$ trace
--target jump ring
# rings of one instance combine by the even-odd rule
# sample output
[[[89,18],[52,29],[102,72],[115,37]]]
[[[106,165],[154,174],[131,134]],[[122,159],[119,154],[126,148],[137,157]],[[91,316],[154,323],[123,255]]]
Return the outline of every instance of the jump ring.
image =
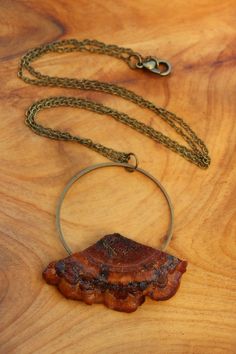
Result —
[[[129,159],[131,155],[132,156],[135,158],[135,164],[132,168],[128,167],[125,167],[125,169],[129,172],[133,172],[137,169],[138,165],[138,159],[136,154],[131,152],[131,153],[128,154]]]
[[[138,53],[134,52],[135,53],[130,54],[128,58],[128,64],[131,69],[142,68],[143,66],[142,64],[143,60],[142,56]],[[131,59],[134,58],[136,59],[136,63],[133,63]]]

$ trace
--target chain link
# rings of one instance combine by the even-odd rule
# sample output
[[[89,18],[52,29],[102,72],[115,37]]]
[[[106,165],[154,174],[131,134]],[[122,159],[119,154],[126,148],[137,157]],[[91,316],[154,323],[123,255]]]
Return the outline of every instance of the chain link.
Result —
[[[130,158],[130,153],[120,152],[95,142],[90,139],[72,135],[68,132],[57,130],[42,126],[35,121],[36,116],[39,111],[48,108],[62,106],[66,106],[86,109],[101,114],[108,115],[147,136],[182,156],[187,160],[202,168],[206,169],[210,164],[210,159],[206,145],[203,142],[183,119],[170,112],[163,108],[159,107],[133,92],[123,87],[113,84],[94,80],[78,79],[63,77],[54,77],[42,74],[38,71],[34,69],[31,63],[44,55],[48,53],[61,53],[78,52],[76,51],[104,54],[118,58],[125,61],[132,68],[138,67],[143,58],[140,54],[128,48],[123,48],[116,45],[108,45],[98,41],[86,39],[82,41],[74,39],[62,40],[35,48],[27,52],[21,59],[19,67],[18,76],[28,84],[88,90],[98,91],[111,94],[116,95],[132,102],[143,108],[146,108],[155,113],[173,128],[187,143],[189,147],[180,144],[162,133],[147,125],[123,113],[99,103],[87,99],[59,96],[43,99],[32,104],[26,112],[26,123],[35,133],[52,139],[74,141],[84,145],[94,150],[115,162],[128,162]],[[28,71],[29,76],[24,75]],[[136,64],[132,61],[136,60]]]

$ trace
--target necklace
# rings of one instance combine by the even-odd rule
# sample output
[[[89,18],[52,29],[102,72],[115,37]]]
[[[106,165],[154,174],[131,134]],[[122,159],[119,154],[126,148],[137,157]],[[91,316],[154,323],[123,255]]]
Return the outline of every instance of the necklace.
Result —
[[[108,307],[118,311],[131,312],[136,310],[144,301],[146,295],[155,300],[165,300],[174,295],[178,288],[181,276],[186,270],[187,262],[163,252],[170,240],[172,235],[174,216],[173,207],[168,194],[160,182],[146,171],[138,167],[138,158],[133,152],[121,152],[94,142],[90,139],[42,126],[36,122],[37,113],[41,110],[61,106],[67,106],[86,109],[101,114],[109,115],[118,121],[129,126],[182,156],[187,160],[201,168],[206,169],[210,163],[207,147],[203,142],[183,119],[163,108],[159,107],[128,89],[109,83],[92,80],[47,76],[34,69],[31,63],[44,55],[50,53],[87,52],[110,55],[126,62],[131,69],[141,69],[148,70],[158,75],[165,76],[171,72],[171,66],[167,61],[151,56],[145,58],[131,49],[105,44],[96,40],[83,40],[69,39],[43,45],[27,52],[21,59],[19,67],[18,76],[28,84],[98,91],[119,96],[155,113],[174,129],[185,141],[188,146],[184,146],[153,128],[121,112],[91,100],[74,97],[59,96],[46,98],[33,103],[26,113],[26,124],[37,134],[53,139],[77,142],[86,146],[113,161],[94,165],[86,168],[78,173],[70,179],[60,196],[56,212],[56,225],[62,243],[69,256],[62,260],[50,263],[43,273],[44,279],[50,284],[56,285],[62,294],[68,298],[76,300],[81,300],[88,304],[97,303],[103,303]],[[117,233],[105,236],[92,246],[82,251],[73,254],[65,239],[62,229],[60,219],[61,207],[67,192],[71,186],[83,176],[98,169],[107,167],[119,167],[124,168],[129,172],[141,173],[154,182],[164,195],[168,204],[170,212],[170,223],[162,250],[158,250],[141,244],[127,238]],[[135,160],[135,164],[128,163],[132,155]]]
[[[102,145],[94,142],[90,139],[74,136],[67,132],[63,132],[44,127],[35,122],[35,116],[41,110],[47,108],[61,106],[69,106],[86,109],[97,113],[109,115],[121,122],[146,135],[170,149],[201,168],[207,168],[210,163],[210,159],[207,148],[204,143],[181,118],[163,108],[157,106],[142,97],[127,89],[113,84],[101,82],[100,81],[59,77],[52,77],[42,74],[34,69],[30,63],[46,54],[51,53],[85,52],[85,51],[113,56],[123,60],[133,69],[137,68],[149,70],[162,76],[169,74],[171,68],[168,62],[152,57],[144,58],[139,54],[130,49],[119,47],[115,45],[107,45],[101,42],[86,39],[82,41],[72,39],[55,42],[31,50],[22,57],[19,68],[18,76],[27,83],[42,86],[51,86],[77,89],[98,91],[119,96],[153,112],[159,116],[175,130],[187,143],[189,147],[186,147],[171,139],[160,132],[129,116],[114,109],[87,99],[72,97],[52,97],[44,99],[34,103],[28,110],[26,120],[27,125],[37,134],[53,139],[74,141],[84,145],[98,152],[114,162],[128,162],[130,157],[129,153],[118,152]],[[31,74],[32,77],[25,76],[25,71]],[[165,70],[161,71],[162,65],[165,65]]]

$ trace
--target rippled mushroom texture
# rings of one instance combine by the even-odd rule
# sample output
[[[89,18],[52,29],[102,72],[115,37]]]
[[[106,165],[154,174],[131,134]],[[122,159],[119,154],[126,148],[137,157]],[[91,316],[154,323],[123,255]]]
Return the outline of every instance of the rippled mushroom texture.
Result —
[[[167,300],[175,294],[179,286],[181,276],[186,270],[187,262],[159,250],[141,244],[127,238],[117,233],[105,236],[89,248],[58,261],[51,262],[43,272],[43,276],[48,284],[55,285],[66,298],[83,301],[87,304],[102,303],[109,308],[114,310],[126,312],[134,312],[145,300],[145,296],[149,296],[152,300]]]

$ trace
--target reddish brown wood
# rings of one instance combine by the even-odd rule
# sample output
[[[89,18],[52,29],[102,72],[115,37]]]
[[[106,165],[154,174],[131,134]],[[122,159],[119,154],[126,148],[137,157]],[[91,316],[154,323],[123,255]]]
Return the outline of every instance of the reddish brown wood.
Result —
[[[22,0],[18,1],[0,0],[0,124],[1,128],[0,151],[0,352],[4,354],[154,354],[235,354],[236,342],[236,241],[236,192],[235,188],[236,172],[236,110],[235,89],[236,85],[235,0],[191,0],[187,1],[127,0]],[[16,74],[20,57],[29,49],[47,42],[65,38],[90,38],[131,48],[145,56],[153,55],[169,60],[174,68],[170,77],[161,78],[141,70],[132,70],[123,62],[111,57],[84,53],[46,56],[34,66],[45,74],[111,82],[125,87],[184,118],[206,143],[213,162],[207,171],[200,170],[177,155],[135,131],[107,117],[82,110],[64,109],[47,110],[38,116],[43,124],[89,138],[120,151],[137,153],[140,166],[162,181],[171,197],[175,210],[175,225],[173,239],[168,248],[168,252],[188,261],[188,269],[175,296],[168,300],[157,303],[147,298],[145,304],[131,315],[110,310],[101,305],[88,306],[82,302],[69,301],[45,282],[41,275],[47,264],[54,259],[63,259],[66,255],[59,241],[55,228],[55,206],[63,187],[73,174],[93,163],[106,162],[104,157],[78,144],[53,141],[36,135],[24,125],[25,110],[36,100],[55,95],[71,95],[92,99],[126,113],[174,138],[179,139],[164,122],[153,114],[117,97],[98,93],[31,86],[18,79]],[[129,173],[113,169],[89,175],[68,194],[62,214],[63,227],[68,241],[75,252],[80,251],[93,244],[102,236],[116,231],[146,245],[159,248],[168,225],[168,212],[165,202],[152,183]]]

